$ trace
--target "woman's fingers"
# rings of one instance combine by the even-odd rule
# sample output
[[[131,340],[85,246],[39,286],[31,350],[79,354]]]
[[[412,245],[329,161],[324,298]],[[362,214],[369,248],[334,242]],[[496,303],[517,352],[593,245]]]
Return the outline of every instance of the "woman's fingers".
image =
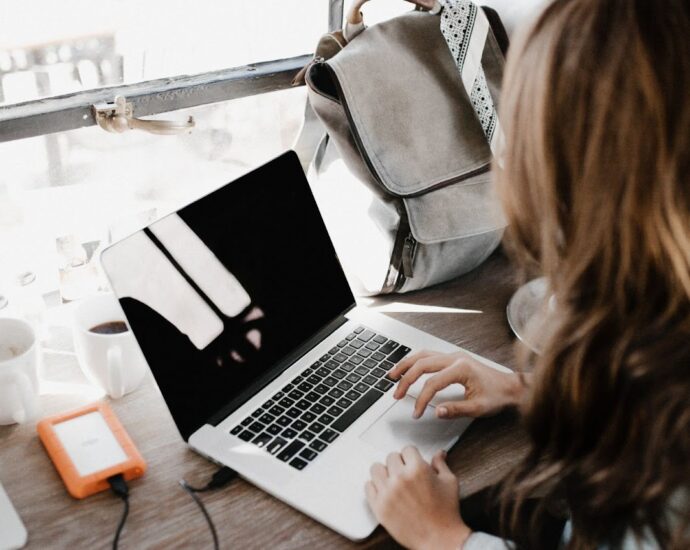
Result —
[[[454,475],[448,466],[446,462],[446,457],[447,453],[444,451],[439,451],[434,455],[432,459],[431,464],[435,471],[440,475]]]
[[[436,372],[440,371],[448,367],[454,360],[446,355],[434,355],[417,360],[411,368],[409,368],[396,387],[393,397],[399,399],[405,396],[410,386],[416,382],[422,374]]]
[[[481,416],[485,412],[482,408],[481,404],[475,399],[468,399],[468,400],[448,402],[441,403],[436,408],[436,413],[437,417],[442,418],[473,417]]]
[[[375,510],[375,505],[376,499],[378,492],[373,482],[368,480],[365,484],[365,491],[366,497],[370,507]]]
[[[426,381],[416,401],[414,413],[415,418],[421,417],[425,408],[437,392],[454,383],[467,384],[468,371],[469,365],[463,361],[458,361],[457,363],[433,376]]]
[[[425,462],[419,451],[416,447],[408,445],[402,449],[401,454],[402,458],[406,466],[416,466]]]
[[[431,356],[438,355],[440,353],[425,350],[418,352],[404,358],[391,369],[388,374],[392,379],[397,380],[401,376],[419,360]]]
[[[388,477],[388,472],[387,467],[380,463],[374,463],[370,469],[371,480],[375,487],[377,491],[382,490]]]
[[[395,452],[388,455],[386,462],[386,466],[390,475],[393,476],[401,472],[404,466],[403,459],[400,453]]]

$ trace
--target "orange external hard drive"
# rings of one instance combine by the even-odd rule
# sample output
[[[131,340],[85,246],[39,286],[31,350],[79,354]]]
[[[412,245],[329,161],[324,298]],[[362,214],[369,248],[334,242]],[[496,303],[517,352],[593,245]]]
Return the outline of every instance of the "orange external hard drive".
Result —
[[[110,488],[108,478],[121,473],[126,481],[143,476],[147,466],[143,458],[110,407],[104,402],[97,402],[73,411],[46,418],[40,421],[37,426],[39,436],[47,452],[71,495],[80,499]]]

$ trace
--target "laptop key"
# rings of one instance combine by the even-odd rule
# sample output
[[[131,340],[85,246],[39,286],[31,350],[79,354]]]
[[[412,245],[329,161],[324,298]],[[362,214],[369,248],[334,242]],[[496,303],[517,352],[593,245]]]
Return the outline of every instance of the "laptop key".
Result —
[[[353,390],[352,390],[345,394],[346,398],[352,401],[355,401],[360,398],[361,394]]]
[[[265,447],[270,454],[274,454],[282,448],[287,444],[287,440],[277,437]]]
[[[376,335],[373,331],[369,330],[364,330],[363,332],[359,334],[358,339],[365,341],[368,341],[372,339]]]
[[[395,365],[389,361],[382,361],[380,365],[379,366],[384,369],[388,371],[388,370],[392,369]]]
[[[330,359],[330,355],[326,354],[320,358],[320,360],[322,363],[326,362]]]
[[[349,372],[355,369],[355,365],[349,362],[347,362],[340,366],[340,368],[344,371]]]
[[[311,406],[312,402],[307,400],[306,398],[299,401],[295,404],[295,407],[302,410],[303,411],[307,410]]]
[[[364,393],[369,389],[367,385],[361,382],[354,386],[354,390],[359,392]]]
[[[285,411],[284,407],[278,405],[274,405],[268,412],[275,417],[282,415]]]
[[[369,369],[361,365],[360,365],[353,371],[357,374],[361,376],[367,375],[369,373]]]
[[[329,443],[332,443],[339,435],[337,432],[331,429],[326,429],[320,436],[321,438]]]
[[[273,438],[271,435],[264,433],[259,435],[251,442],[253,443],[259,447],[262,448],[268,444]]]
[[[247,426],[253,422],[253,418],[251,416],[246,418],[240,423],[243,426]]]
[[[310,449],[306,448],[299,453],[299,457],[301,457],[309,461],[310,461],[317,457],[318,455],[319,454],[314,451]]]
[[[363,364],[365,364],[363,365],[369,369],[370,369],[374,368],[378,366],[378,362],[375,361],[371,359],[366,359]]]
[[[315,372],[315,373],[323,378],[323,377],[328,376],[330,372],[329,369],[328,369],[324,367],[319,367]]]
[[[332,355],[333,355],[339,352],[339,348],[336,346],[335,346],[329,350],[329,354]]]
[[[347,335],[345,339],[349,341],[350,341],[355,338],[356,338],[356,334],[352,333],[352,334]]]
[[[320,362],[322,361],[315,361],[311,366],[312,369],[316,369],[320,367],[322,363]]]
[[[295,438],[298,434],[299,433],[295,430],[291,428],[288,428],[284,429],[281,435],[287,439],[291,439]]]
[[[322,441],[318,440],[314,440],[309,446],[310,448],[314,449],[319,452],[322,452],[327,446],[327,444]]]
[[[315,420],[317,416],[313,412],[307,411],[300,418],[305,422],[309,423]]]
[[[294,385],[293,383],[289,383],[283,388],[283,392],[287,393],[294,389]]]
[[[372,354],[371,358],[376,361],[380,361],[379,362],[385,359],[385,355],[377,351]]]
[[[353,386],[354,385],[350,382],[345,380],[341,380],[338,384],[337,387],[341,389],[346,391],[352,388]]]
[[[325,394],[329,391],[329,387],[323,384],[320,384],[315,387],[313,391],[319,395],[320,396],[321,396]]]
[[[305,397],[305,400],[311,403],[318,401],[321,396],[322,395],[314,391],[311,391],[313,392],[309,392]]]
[[[289,397],[284,397],[278,402],[278,406],[285,408],[288,408],[294,405],[295,402],[296,401]]]
[[[304,440],[307,441],[312,441],[316,436],[317,435],[307,429],[306,431],[302,432],[299,437]]]
[[[298,385],[298,389],[303,392],[308,392],[312,390],[313,389],[313,385],[311,383],[307,382],[303,382]]]
[[[300,458],[295,458],[288,464],[298,470],[301,470],[305,468],[308,464],[309,463],[305,461]]]
[[[340,399],[340,400],[336,402],[337,406],[346,409],[350,407],[352,405],[353,401],[344,397]]]
[[[325,406],[327,406],[331,405],[335,402],[334,398],[328,395],[324,395],[320,400],[319,402]]]
[[[242,425],[238,425],[234,427],[230,432],[231,435],[237,435],[243,431],[243,427]]]
[[[329,393],[328,395],[336,399],[340,398],[344,393],[341,389],[337,388],[332,388]]]
[[[364,346],[364,342],[360,341],[359,339],[355,339],[350,342],[350,346],[355,347],[353,348],[359,349],[363,347]]]
[[[312,384],[312,386],[314,386],[320,383],[322,377],[317,376],[313,374],[307,378],[307,383]]]
[[[384,379],[379,380],[379,381],[374,387],[384,392],[391,388],[394,384],[394,383],[384,378]]]
[[[315,369],[309,368],[308,368],[301,372],[301,374],[302,376],[307,377],[313,374],[314,370]]]
[[[254,438],[255,434],[251,431],[245,430],[238,435],[239,438],[247,442]]]
[[[303,430],[303,429],[307,427],[307,423],[300,419],[294,421],[290,427],[298,432]]]
[[[255,418],[257,418],[262,415],[265,411],[261,408],[259,408],[251,413],[251,416]]]
[[[261,406],[266,410],[272,407],[275,403],[276,402],[272,399],[271,399],[267,401]]]
[[[342,432],[346,429],[377,401],[383,394],[379,391],[375,389],[369,389],[357,402],[332,424],[331,428],[336,430]]]
[[[379,344],[384,344],[387,340],[386,338],[380,335],[378,335],[373,338],[373,341]]]
[[[304,392],[301,391],[296,389],[293,389],[288,395],[289,398],[294,400],[295,401],[302,398],[304,396]]]
[[[344,409],[336,405],[334,405],[328,409],[327,412],[330,415],[336,417],[340,415],[344,412]]]
[[[372,369],[371,374],[370,372],[371,375],[377,377],[375,378],[380,378],[386,374],[386,371],[382,369],[377,367],[377,368]]]
[[[361,357],[365,358],[369,357],[372,353],[370,350],[363,348],[359,350],[358,349],[357,355],[361,356]]]
[[[296,454],[306,445],[303,441],[295,440],[285,447],[276,457],[280,460],[286,462],[292,458]]]
[[[330,376],[323,379],[323,384],[329,387],[330,387],[334,386],[337,382],[337,379],[332,376]]]
[[[327,427],[319,422],[314,422],[310,427],[310,431],[311,431],[317,434],[324,430]]]
[[[275,416],[274,416],[270,414],[266,413],[259,418],[259,421],[262,422],[267,425],[271,423],[275,420]]]
[[[295,407],[291,407],[293,408],[287,410],[286,414],[292,418],[294,419],[298,417],[302,414],[302,410],[299,409]]]
[[[300,375],[299,375],[293,379],[293,384],[297,385],[301,383],[304,379],[304,376]]]
[[[353,330],[354,335],[355,334],[359,334],[363,332],[365,328],[360,326]]]
[[[268,427],[266,431],[270,434],[273,435],[278,435],[282,430],[281,426],[277,424],[273,424]]]
[[[293,419],[289,417],[285,416],[283,416],[279,418],[276,422],[279,426],[286,427],[290,425],[292,423]]]
[[[374,384],[379,380],[375,377],[371,375],[366,375],[361,381],[369,386],[375,385]]]
[[[349,346],[347,347],[342,349],[341,352],[347,356],[351,356],[351,355],[355,354],[356,350],[355,348]]]
[[[316,403],[318,404],[314,404],[311,408],[311,412],[315,414],[319,414],[323,413],[326,409],[322,404]]]
[[[337,353],[333,358],[333,360],[339,363],[341,363],[347,360],[347,356],[341,353]]]
[[[403,346],[399,346],[393,353],[388,356],[387,360],[394,363],[398,362],[410,352],[410,348]]]
[[[333,360],[330,360],[324,364],[324,367],[329,368],[327,369],[332,370],[338,368],[339,364],[339,363]]]
[[[387,342],[379,348],[379,351],[385,355],[388,355],[394,351],[399,345],[398,343],[392,340],[390,340]]]
[[[343,339],[336,345],[340,348],[347,346],[348,342],[348,340],[347,339]]]
[[[255,422],[247,428],[255,433],[258,433],[264,430],[265,426],[265,425],[260,422]]]
[[[337,379],[340,380],[344,378],[347,374],[347,372],[341,369],[337,369],[339,370],[333,371],[332,376]]]
[[[322,424],[327,425],[331,424],[335,419],[334,417],[328,414],[324,414],[319,417],[318,421]]]
[[[373,342],[368,342],[365,346],[368,350],[375,351],[379,348],[379,344],[376,343],[372,341]]]
[[[358,383],[361,378],[362,377],[357,374],[355,374],[354,372],[347,375],[346,380],[353,383]]]
[[[350,357],[350,362],[354,364],[354,365],[358,365],[362,363],[364,359],[364,358],[358,355],[353,355],[355,356]]]

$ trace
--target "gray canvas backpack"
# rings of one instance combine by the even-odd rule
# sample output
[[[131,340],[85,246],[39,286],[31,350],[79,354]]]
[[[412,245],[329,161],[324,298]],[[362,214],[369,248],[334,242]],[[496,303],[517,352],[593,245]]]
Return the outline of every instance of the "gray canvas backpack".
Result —
[[[493,189],[490,170],[492,155],[482,125],[466,91],[451,51],[440,31],[438,16],[415,11],[368,28],[347,44],[338,32],[322,37],[314,60],[304,71],[310,105],[328,132],[318,146],[309,179],[344,268],[360,294],[407,292],[454,278],[477,267],[497,248],[505,225]],[[504,64],[504,52],[496,39],[506,35],[501,26],[501,33],[489,30],[481,62],[492,97],[497,102]],[[498,18],[494,11],[490,18],[493,30]]]

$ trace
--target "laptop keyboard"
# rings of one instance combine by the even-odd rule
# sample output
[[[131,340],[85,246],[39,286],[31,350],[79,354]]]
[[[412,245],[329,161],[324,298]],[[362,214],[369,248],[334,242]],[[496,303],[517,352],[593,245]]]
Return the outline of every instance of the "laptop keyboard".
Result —
[[[385,393],[395,384],[385,375],[396,363],[409,353],[410,349],[363,327],[358,327],[334,347],[233,428],[230,433],[265,450],[280,460],[299,470],[304,469]]]

